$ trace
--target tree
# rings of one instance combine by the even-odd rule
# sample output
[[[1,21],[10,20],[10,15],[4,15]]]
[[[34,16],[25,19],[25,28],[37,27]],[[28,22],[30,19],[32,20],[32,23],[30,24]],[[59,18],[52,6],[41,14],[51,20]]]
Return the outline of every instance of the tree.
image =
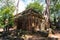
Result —
[[[21,1],[18,0],[16,8],[16,15],[18,13],[18,9],[19,3]]]
[[[50,0],[45,0],[46,5],[45,10],[43,13],[43,14],[45,18],[45,23],[46,29],[50,28],[50,12],[49,8],[50,4]]]
[[[53,19],[54,23],[54,26],[56,26],[57,21],[56,23],[57,17],[58,12],[59,14],[60,6],[60,0],[51,0],[50,11],[51,16],[53,13],[54,15],[54,21]]]
[[[31,8],[32,8],[38,12],[42,13],[43,9],[43,4],[42,6],[39,2],[39,0],[34,0],[34,2],[29,4],[30,5],[27,5],[26,9]]]
[[[3,1],[1,1],[0,3],[3,3],[5,5],[1,6],[1,8],[0,8],[0,15],[1,17],[0,18],[1,20],[0,20],[0,23],[2,26],[6,25],[6,19],[8,19],[8,23],[12,25],[13,24],[13,12],[14,12],[15,8],[13,3],[12,0],[3,0]],[[2,4],[1,5],[2,5]]]

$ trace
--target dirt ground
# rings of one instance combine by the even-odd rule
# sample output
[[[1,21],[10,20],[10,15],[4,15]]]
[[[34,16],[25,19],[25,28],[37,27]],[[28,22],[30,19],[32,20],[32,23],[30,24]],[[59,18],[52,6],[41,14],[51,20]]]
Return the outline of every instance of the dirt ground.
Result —
[[[59,34],[60,31],[56,31],[55,29],[55,34],[49,34],[48,37],[54,38],[58,38],[58,40],[60,40],[60,32]],[[26,34],[26,38],[28,38],[28,36],[31,37],[33,36],[29,35],[27,36]],[[4,29],[0,28],[0,32],[4,31],[2,30]],[[36,37],[36,36],[32,35],[35,37]],[[37,37],[38,37],[39,36],[37,36]]]

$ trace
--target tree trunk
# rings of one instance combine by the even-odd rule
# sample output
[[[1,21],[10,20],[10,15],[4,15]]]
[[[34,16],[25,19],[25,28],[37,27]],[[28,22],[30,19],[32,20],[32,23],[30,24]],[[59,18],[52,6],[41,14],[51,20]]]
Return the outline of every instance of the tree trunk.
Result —
[[[19,0],[18,0],[16,8],[16,15],[18,12]]]
[[[50,0],[45,0],[46,4],[46,8],[44,16],[45,16],[45,19],[46,23],[45,21],[46,27],[47,28],[51,27],[50,26],[50,12],[49,8],[50,4]]]

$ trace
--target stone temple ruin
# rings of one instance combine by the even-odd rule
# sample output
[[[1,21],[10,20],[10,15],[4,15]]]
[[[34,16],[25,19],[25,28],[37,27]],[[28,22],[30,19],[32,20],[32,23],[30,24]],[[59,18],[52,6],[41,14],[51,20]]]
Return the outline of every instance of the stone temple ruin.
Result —
[[[14,21],[15,22],[15,25],[17,30],[23,29],[22,30],[26,30],[26,31],[30,32],[30,33],[35,32],[37,34],[38,37],[40,35],[40,37],[48,37],[49,31],[51,33],[52,30],[51,31],[49,26],[47,26],[50,23],[46,22],[47,20],[45,19],[44,15],[38,12],[36,10],[32,9],[32,8],[28,9],[16,15],[15,15],[15,20]],[[34,36],[36,36],[35,34],[33,37],[35,38]],[[47,31],[47,29],[49,30]],[[46,40],[47,38],[45,38]],[[54,38],[52,40],[54,40]],[[33,40],[33,38],[32,39]],[[31,35],[30,36],[31,36]],[[44,39],[44,38],[43,38]],[[48,38],[49,39],[49,38]]]
[[[17,27],[17,29],[20,29],[30,31],[38,31],[43,30],[44,31],[48,28],[50,27],[46,27],[46,25],[44,17],[41,13],[39,13],[33,9],[31,8],[29,9],[28,9],[24,11],[23,12],[16,15],[15,16],[15,23]]]

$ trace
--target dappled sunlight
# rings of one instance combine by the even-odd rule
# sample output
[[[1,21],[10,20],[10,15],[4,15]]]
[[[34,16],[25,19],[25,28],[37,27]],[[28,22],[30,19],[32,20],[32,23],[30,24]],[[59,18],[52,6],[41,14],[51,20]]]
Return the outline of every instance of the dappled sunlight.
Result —
[[[60,0],[0,0],[0,40],[60,40]]]
[[[60,34],[49,34],[48,37],[55,38],[60,38]]]

